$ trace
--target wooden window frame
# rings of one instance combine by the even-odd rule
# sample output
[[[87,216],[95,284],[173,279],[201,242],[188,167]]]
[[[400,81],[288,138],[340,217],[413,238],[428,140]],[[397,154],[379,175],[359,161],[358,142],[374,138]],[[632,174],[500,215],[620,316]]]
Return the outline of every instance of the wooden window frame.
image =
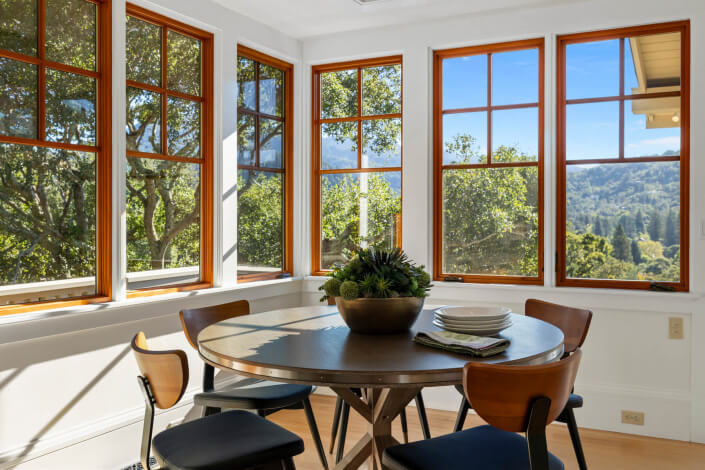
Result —
[[[200,241],[200,281],[189,283],[177,284],[127,291],[127,298],[159,295],[168,293],[208,288],[213,285],[213,126],[213,79],[214,75],[213,34],[127,2],[126,7],[126,15],[158,26],[162,29],[161,46],[161,86],[155,86],[126,79],[126,86],[160,94],[162,99],[161,108],[161,153],[152,153],[126,150],[126,157],[146,158],[191,163],[200,165],[201,190]],[[167,155],[167,98],[170,96],[201,103],[201,158],[192,158]],[[168,89],[167,80],[167,31],[172,31],[201,41],[201,97]]]
[[[37,57],[0,49],[0,58],[10,59],[37,66],[37,139],[0,135],[0,143],[11,144],[94,153],[96,157],[96,271],[95,295],[70,298],[60,300],[42,301],[0,307],[0,315],[28,312],[111,301],[113,295],[112,288],[112,88],[112,13],[111,0],[84,0],[96,5],[96,67],[94,71],[47,60],[45,55],[46,41],[46,10],[47,0],[37,0]],[[46,68],[48,68],[96,79],[96,145],[81,145],[46,141]]]
[[[690,21],[663,23],[557,36],[557,103],[557,177],[556,260],[557,286],[622,289],[689,291],[689,200],[690,127]],[[568,278],[566,274],[566,209],[567,202],[566,169],[568,164],[590,164],[660,162],[680,161],[680,201],[681,269],[679,282],[627,280],[611,280]],[[624,158],[624,107],[625,101],[662,97],[681,96],[681,144],[680,155],[675,157],[658,157]],[[681,78],[680,91],[625,95],[624,88],[625,50],[624,39],[634,36],[666,33],[681,32]],[[620,89],[618,96],[566,100],[566,45],[614,39],[620,39]],[[618,158],[579,160],[566,160],[566,105],[593,102],[620,101],[619,134],[620,149]]]
[[[545,38],[537,38],[516,41],[434,51],[433,80],[433,141],[434,157],[433,278],[437,281],[450,281],[467,283],[500,284],[544,285],[544,126]],[[538,225],[537,276],[470,274],[443,273],[443,171],[447,169],[464,169],[522,167],[536,166],[538,170]],[[513,105],[492,106],[492,54],[537,48],[538,52],[538,102]],[[492,149],[492,122],[491,113],[498,110],[538,108],[538,153],[536,162],[493,163],[491,159]],[[443,110],[443,84],[442,67],[444,59],[486,54],[488,59],[487,78],[487,106]],[[448,165],[443,164],[443,115],[448,114],[474,112],[487,111],[487,143],[488,163]]]
[[[237,164],[237,169],[278,173],[283,174],[284,181],[282,229],[284,253],[282,271],[270,273],[257,273],[237,276],[238,283],[242,283],[278,279],[293,275],[293,178],[294,174],[293,139],[294,102],[293,97],[293,64],[283,61],[238,43],[237,50],[238,56],[284,71],[284,81],[283,112],[281,117],[266,114],[259,111],[259,90],[258,85],[255,91],[258,109],[256,111],[237,107],[238,118],[241,113],[250,115],[255,118],[256,136],[259,136],[259,125],[260,117],[284,122],[283,163],[283,168],[272,168],[259,166],[260,143],[258,137],[255,138],[256,162],[254,166]],[[258,67],[256,67],[256,82],[259,83]]]
[[[391,56],[318,65],[312,67],[312,204],[312,275],[317,276],[326,275],[330,270],[321,269],[321,200],[320,189],[321,176],[327,174],[355,174],[366,173],[399,172],[403,178],[403,55]],[[362,168],[362,122],[366,120],[387,119],[397,119],[402,120],[402,127],[401,132],[402,138],[400,166],[396,167]],[[362,69],[383,66],[399,65],[401,69],[401,86],[400,113],[364,116],[362,108]],[[338,118],[321,118],[320,93],[320,79],[321,73],[341,71],[357,69],[357,116]],[[357,144],[357,167],[348,169],[333,169],[325,170],[321,169],[321,124],[334,122],[354,122],[358,123]],[[396,232],[397,246],[402,247],[401,225],[402,215],[401,209],[398,218]],[[403,203],[403,182],[402,183],[399,203]]]

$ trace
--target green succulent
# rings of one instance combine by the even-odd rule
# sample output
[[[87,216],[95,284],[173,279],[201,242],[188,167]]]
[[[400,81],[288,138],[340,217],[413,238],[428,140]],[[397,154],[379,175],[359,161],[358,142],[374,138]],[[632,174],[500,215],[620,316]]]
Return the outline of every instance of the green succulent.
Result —
[[[340,286],[340,295],[346,300],[353,300],[358,298],[359,292],[359,287],[357,283],[353,281],[344,281]]]
[[[321,300],[325,300],[331,297],[342,296],[347,299],[364,298],[426,297],[431,287],[431,278],[425,271],[423,266],[418,266],[409,261],[408,257],[400,248],[386,249],[374,247],[357,250],[345,265],[335,267],[328,281],[318,289],[324,290],[326,294]]]
[[[340,287],[342,283],[339,279],[335,278],[330,278],[323,284],[322,288],[325,292],[328,297],[336,297],[340,296]]]

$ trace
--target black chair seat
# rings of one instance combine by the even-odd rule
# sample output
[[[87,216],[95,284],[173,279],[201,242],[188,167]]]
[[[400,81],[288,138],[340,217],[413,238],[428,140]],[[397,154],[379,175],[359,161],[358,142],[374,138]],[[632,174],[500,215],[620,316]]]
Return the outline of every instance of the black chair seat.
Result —
[[[197,394],[194,398],[195,404],[203,406],[226,409],[266,410],[284,408],[301,402],[312,393],[313,386],[290,384],[281,384],[267,381],[266,385],[246,388],[231,387]]]
[[[237,410],[217,414],[189,422],[166,430],[154,437],[152,446],[154,453],[162,468],[177,470],[221,470],[244,469],[292,457],[303,452],[304,448],[303,442],[298,436],[250,412]]]
[[[568,400],[566,405],[565,408],[581,408],[583,405],[583,400],[582,396],[575,394],[571,393]]]
[[[383,464],[393,470],[465,470],[472,469],[515,470],[530,469],[528,446],[525,438],[518,434],[504,431],[485,425],[427,440],[386,448],[383,458]],[[549,453],[549,470],[561,470],[565,467],[558,458]]]

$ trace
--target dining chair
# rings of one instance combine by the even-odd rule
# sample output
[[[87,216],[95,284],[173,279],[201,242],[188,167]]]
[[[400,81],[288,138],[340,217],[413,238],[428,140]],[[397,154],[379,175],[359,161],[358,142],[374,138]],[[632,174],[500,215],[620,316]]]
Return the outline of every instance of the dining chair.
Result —
[[[203,392],[195,397],[194,402],[203,407],[204,415],[211,415],[225,409],[255,410],[262,417],[283,409],[299,408],[303,407],[312,436],[323,468],[328,470],[328,464],[309,398],[314,389],[312,386],[264,381],[255,387],[243,388],[236,385],[216,390],[214,385],[215,367],[205,362],[203,377]],[[250,314],[249,302],[243,299],[234,302],[206,307],[182,310],[180,316],[183,329],[189,343],[198,351],[197,339],[200,332],[209,325],[233,318]]]
[[[229,470],[257,468],[295,470],[293,457],[305,451],[303,441],[296,435],[250,412],[239,410],[215,414],[172,427],[153,436],[155,408],[167,410],[177,404],[184,394],[189,378],[189,369],[186,354],[181,350],[153,351],[149,349],[144,332],[139,332],[132,339],[131,346],[141,374],[138,379],[145,401],[145,413],[140,454],[140,462],[145,470],[151,470],[150,457],[151,451],[162,470]]]
[[[465,395],[471,405],[488,424],[428,440],[390,447],[385,450],[382,459],[383,466],[392,470],[460,469],[529,470],[558,470],[564,468],[563,463],[547,450],[546,427],[561,414],[569,398],[578,370],[582,352],[577,348],[573,354],[561,361],[536,366],[518,365],[501,365],[471,362],[463,368],[463,382]]]
[[[545,321],[561,329],[564,335],[564,353],[563,358],[567,357],[583,345],[587,335],[593,313],[589,310],[565,306],[534,299],[528,299],[525,304],[525,315]],[[563,411],[556,420],[567,425],[580,470],[587,470],[587,465],[579,434],[578,428],[573,409],[583,407],[583,398],[571,391],[569,398]],[[467,400],[463,398],[457,417],[454,430],[458,432],[462,429],[467,413],[471,407]],[[458,390],[463,393],[462,387]]]

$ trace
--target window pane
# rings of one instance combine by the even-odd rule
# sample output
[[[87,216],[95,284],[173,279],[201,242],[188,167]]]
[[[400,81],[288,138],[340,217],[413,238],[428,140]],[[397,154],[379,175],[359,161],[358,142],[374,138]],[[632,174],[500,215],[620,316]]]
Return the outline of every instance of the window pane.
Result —
[[[201,146],[201,103],[172,97],[168,97],[167,104],[167,151],[169,155],[196,158],[200,158]]]
[[[96,23],[96,4],[83,0],[47,0],[46,7],[46,59],[89,70],[96,70],[96,34],[97,30]]]
[[[0,48],[27,55],[37,56],[37,0],[4,0],[0,2]]]
[[[492,104],[496,106],[501,105],[528,103],[538,103],[539,54],[538,49],[526,49],[522,50],[492,54]]]
[[[255,142],[255,117],[251,115],[242,113],[238,118],[238,164],[253,166],[256,164]]]
[[[321,73],[321,119],[358,116],[357,99],[357,69],[349,70],[333,72]]]
[[[615,96],[619,94],[619,40],[614,40],[569,44],[566,48],[566,99],[573,99]]]
[[[357,152],[358,148],[357,144],[358,124],[355,122],[341,122],[339,123],[321,124],[321,169],[332,169],[357,168]]]
[[[369,116],[373,115],[401,113],[401,84],[402,80],[401,71],[401,65],[396,65],[382,66],[362,69],[362,97],[363,115]]]
[[[679,32],[633,37],[625,39],[625,94],[638,94],[678,90],[680,89],[681,67],[681,36]]]
[[[538,167],[522,167],[518,168],[491,168],[444,170],[443,178],[443,273],[529,276],[538,276]]]
[[[283,122],[264,118],[260,118],[260,166],[272,168],[283,168],[282,158],[283,152]]]
[[[87,145],[96,145],[96,80],[92,78],[51,69],[46,69],[47,94],[46,99],[46,134],[47,140],[58,142]]]
[[[487,163],[487,112],[477,112],[475,113],[449,114],[443,115],[443,164],[449,164]]]
[[[139,158],[127,158],[127,257],[128,289],[138,289],[198,281],[200,277],[200,168],[198,164]]]
[[[476,55],[443,60],[442,78],[443,102],[443,110],[487,106],[487,55]]]
[[[362,158],[362,168],[389,167],[397,167],[401,166],[401,119],[366,120],[362,122],[362,137],[363,141]]]
[[[240,107],[252,110],[256,110],[256,90],[255,67],[255,62],[249,59],[238,57],[237,79],[238,83],[238,107]]]
[[[155,86],[161,86],[161,27],[127,15],[126,30],[126,67],[127,79]]]
[[[377,246],[387,248],[391,248],[397,245],[399,236],[401,203],[401,172],[384,172],[382,173],[367,173],[322,175],[321,180],[321,269],[331,269],[335,263],[345,263],[358,247]]]
[[[282,173],[258,172],[238,170],[238,275],[281,272],[283,268],[283,255],[284,251],[283,234],[283,177]]]
[[[167,34],[167,87],[171,90],[194,95],[200,96],[201,92],[201,43],[200,41],[169,30]]]
[[[617,158],[619,154],[619,103],[615,101],[584,104],[568,105],[566,109],[566,160],[577,160],[611,158]]]
[[[643,157],[680,155],[680,97],[669,97],[665,98],[645,99],[634,100],[625,102],[625,157]]]
[[[3,215],[0,230],[0,285],[15,285],[72,279],[77,280],[71,286],[44,284],[28,293],[0,295],[0,305],[11,303],[90,295],[95,292],[96,236],[96,159],[94,154],[0,143],[0,211]]]
[[[568,278],[666,281],[680,281],[680,170],[678,162],[639,163],[588,165],[571,165],[567,180],[566,267]]]
[[[283,109],[284,75],[284,71],[263,64],[259,64],[260,71],[259,74],[259,111],[266,114],[278,116],[282,115]]]
[[[37,67],[33,65],[0,57],[0,135],[33,138],[37,138],[37,105],[38,101],[37,90]]]
[[[135,88],[127,87],[127,118],[126,122],[127,144],[127,150],[154,153],[161,153],[161,95],[159,94]]]
[[[516,109],[497,111],[492,111],[492,162],[499,162],[538,161],[538,145],[539,141],[538,120],[538,108],[521,108]]]

